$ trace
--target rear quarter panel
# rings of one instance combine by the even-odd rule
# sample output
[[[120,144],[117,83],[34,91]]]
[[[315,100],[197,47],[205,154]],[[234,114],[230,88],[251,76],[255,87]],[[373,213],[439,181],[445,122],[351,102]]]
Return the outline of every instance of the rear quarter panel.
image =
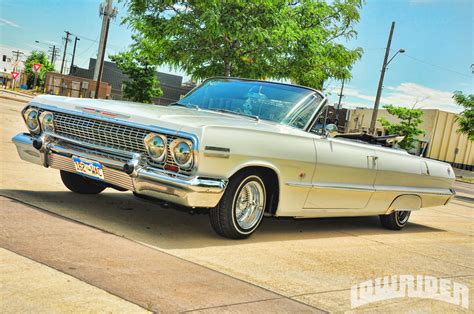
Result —
[[[376,147],[376,155],[378,156],[377,165],[377,173],[374,187],[376,191],[371,201],[369,210],[375,213],[388,209],[394,199],[401,195],[418,195],[421,199],[421,207],[428,207],[442,205],[449,199],[450,191],[455,178],[453,170],[449,164],[419,157],[411,155],[403,151],[399,151],[391,149]]]

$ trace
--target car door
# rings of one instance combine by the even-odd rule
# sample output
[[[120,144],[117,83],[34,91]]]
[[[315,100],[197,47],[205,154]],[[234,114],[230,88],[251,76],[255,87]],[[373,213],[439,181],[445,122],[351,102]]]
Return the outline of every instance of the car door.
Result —
[[[374,192],[374,186],[377,170],[377,158],[374,149],[369,145],[345,139],[327,137],[319,134],[325,133],[320,130],[325,125],[316,119],[315,128],[311,131],[314,135],[314,142],[316,153],[316,165],[312,180],[312,186],[304,207],[308,209],[358,209],[365,208]]]

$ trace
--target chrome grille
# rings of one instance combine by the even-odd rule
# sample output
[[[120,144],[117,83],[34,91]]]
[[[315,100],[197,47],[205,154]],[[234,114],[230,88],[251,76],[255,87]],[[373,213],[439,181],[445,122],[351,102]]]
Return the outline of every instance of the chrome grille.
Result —
[[[101,147],[110,148],[129,153],[140,153],[147,157],[147,161],[150,166],[161,169],[165,169],[165,165],[170,165],[177,166],[170,153],[169,144],[178,137],[167,135],[168,143],[167,159],[162,163],[158,163],[154,161],[149,157],[144,144],[144,138],[151,132],[148,130],[124,125],[117,123],[109,122],[86,117],[57,112],[53,111],[54,115],[54,123],[55,133],[63,137],[86,144],[96,145]],[[178,169],[180,174],[190,174],[191,170]],[[40,114],[45,109],[39,109]]]
[[[128,152],[141,153],[146,152],[145,146],[143,140],[149,131],[142,130],[126,126],[103,121],[97,120],[61,113],[54,113],[54,120],[55,133],[62,136],[83,142],[116,149]]]

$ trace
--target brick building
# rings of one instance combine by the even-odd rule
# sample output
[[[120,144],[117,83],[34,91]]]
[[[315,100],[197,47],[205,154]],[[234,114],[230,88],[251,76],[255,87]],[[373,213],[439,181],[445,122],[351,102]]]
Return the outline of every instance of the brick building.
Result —
[[[45,93],[64,96],[84,98],[94,98],[96,86],[96,82],[91,79],[87,79],[80,77],[69,75],[61,74],[54,72],[47,72],[45,78]],[[99,98],[107,99],[111,98],[112,86],[106,82],[101,81],[99,92]]]
[[[193,84],[187,85],[183,85],[183,78],[180,76],[161,72],[157,72],[157,78],[159,82],[159,85],[163,92],[163,96],[152,99],[155,104],[165,105],[176,101],[180,99],[184,95],[191,90],[194,86]],[[125,81],[128,80],[128,76],[122,73],[115,63],[107,61],[104,62],[102,81],[109,83],[111,86],[110,98],[119,100],[123,99],[122,90],[122,86]],[[75,76],[92,80],[96,63],[96,59],[90,57],[88,68],[73,67],[71,74]]]

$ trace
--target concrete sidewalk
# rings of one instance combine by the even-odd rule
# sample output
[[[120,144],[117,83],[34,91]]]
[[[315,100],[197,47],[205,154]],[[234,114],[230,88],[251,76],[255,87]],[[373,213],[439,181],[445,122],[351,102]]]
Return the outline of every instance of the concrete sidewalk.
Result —
[[[99,288],[97,294],[83,289],[85,294],[76,295],[81,302],[103,293],[100,289],[155,312],[209,311],[284,312],[320,312],[314,308],[256,286],[173,256],[100,230],[53,215],[4,197],[0,197],[0,226],[0,246],[6,249],[56,269]],[[32,298],[22,309],[21,294],[15,298],[2,298],[2,308],[14,308],[16,313],[30,310],[48,313],[52,305],[54,312],[63,311],[71,296],[52,293],[43,292],[43,298]],[[33,284],[28,278],[19,276],[16,286],[11,283],[16,276],[7,272],[5,281],[10,284],[2,288],[5,294],[26,289]],[[39,271],[39,277],[43,277],[46,291],[55,286],[53,278],[47,278]],[[131,306],[128,302],[120,312],[130,312]],[[7,259],[5,264],[15,269]],[[98,304],[95,310],[103,311]],[[82,311],[79,306],[72,311]],[[9,259],[19,259],[14,256]]]
[[[106,313],[149,313],[145,309],[70,276],[7,250],[0,248],[1,271],[0,276],[0,312],[5,314],[12,313],[91,313],[100,311]]]

